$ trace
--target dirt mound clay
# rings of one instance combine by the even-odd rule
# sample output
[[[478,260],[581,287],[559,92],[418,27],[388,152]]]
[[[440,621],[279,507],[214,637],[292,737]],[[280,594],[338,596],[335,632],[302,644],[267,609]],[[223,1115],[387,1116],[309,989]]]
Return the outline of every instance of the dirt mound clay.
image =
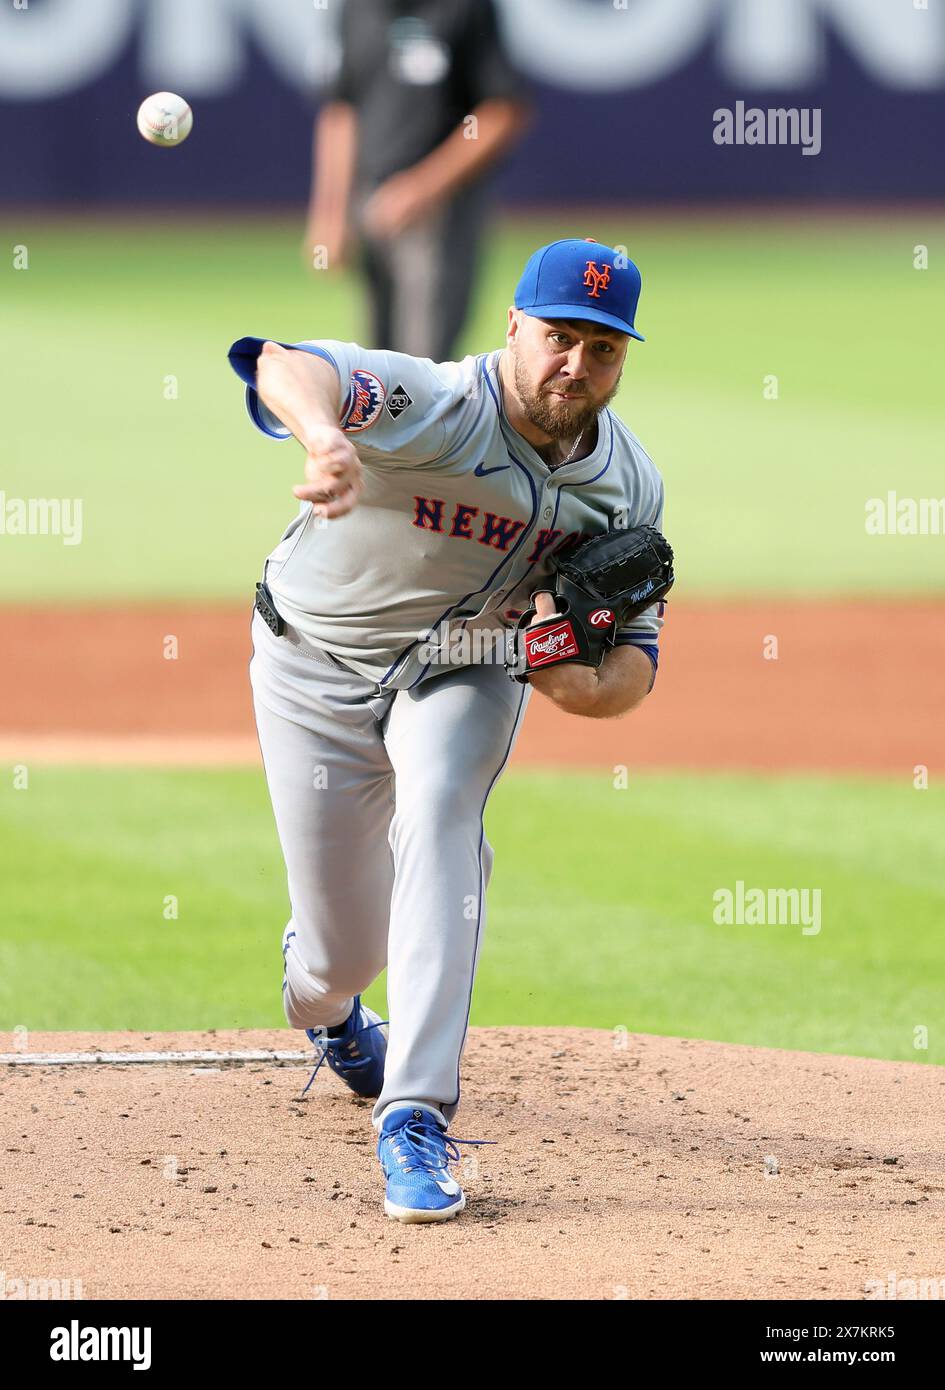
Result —
[[[442,1227],[404,1226],[385,1218],[368,1103],[357,1100],[324,1068],[304,1102],[298,1099],[309,1070],[301,1064],[262,1063],[196,1071],[191,1065],[5,1066],[0,1073],[0,1109],[5,1137],[0,1230],[6,1278],[80,1279],[84,1298],[208,1298],[662,1299],[864,1298],[894,1280],[945,1278],[945,1167],[938,1137],[945,1092],[943,1070],[926,1066],[586,1030],[473,1028],[464,1059],[464,1103],[453,1127],[459,1137],[494,1140],[495,1146],[463,1149],[467,1210]],[[213,1034],[30,1034],[29,1055],[52,1051],[299,1048],[298,1033],[243,1031]]]
[[[945,765],[945,665],[940,659],[945,633],[945,604],[938,600],[759,600],[739,603],[669,603],[656,692],[626,721],[575,719],[538,696],[532,700],[513,758],[513,765],[558,765],[877,772],[911,777],[916,763],[935,771]],[[11,678],[0,683],[0,761],[184,764],[259,763],[247,673],[251,647],[248,605],[139,605],[0,608],[0,632]]]

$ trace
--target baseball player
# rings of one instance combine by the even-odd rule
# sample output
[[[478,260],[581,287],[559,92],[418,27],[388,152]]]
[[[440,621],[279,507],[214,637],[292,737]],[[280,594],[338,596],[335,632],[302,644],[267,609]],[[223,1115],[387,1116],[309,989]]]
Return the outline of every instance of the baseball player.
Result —
[[[285,1014],[290,1025],[305,1030],[323,1060],[360,1096],[371,1097],[389,1216],[404,1221],[442,1221],[463,1209],[465,1196],[449,1168],[463,1142],[447,1133],[460,1100],[460,1070],[494,853],[482,829],[486,802],[511,752],[533,688],[568,712],[603,719],[638,706],[654,684],[663,595],[672,583],[671,552],[661,536],[663,482],[638,440],[607,406],[619,385],[637,309],[641,278],[634,263],[599,241],[566,239],[541,248],[530,257],[516,289],[504,349],[443,363],[322,338],[292,345],[247,336],[229,350],[254,424],[273,439],[297,438],[305,450],[305,480],[293,489],[301,508],[268,558],[257,594],[250,673],[260,746],[288,877],[291,916],[283,936]],[[387,967],[389,1025],[361,1003],[361,995]]]

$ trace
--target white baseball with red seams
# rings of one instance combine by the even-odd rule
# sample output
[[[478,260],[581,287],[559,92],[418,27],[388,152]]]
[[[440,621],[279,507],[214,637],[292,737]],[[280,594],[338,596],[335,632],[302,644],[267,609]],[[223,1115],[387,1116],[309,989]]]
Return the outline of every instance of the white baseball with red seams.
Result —
[[[193,129],[193,114],[188,103],[179,95],[168,92],[158,92],[144,99],[137,112],[137,129],[144,139],[157,146],[171,147],[181,144]]]

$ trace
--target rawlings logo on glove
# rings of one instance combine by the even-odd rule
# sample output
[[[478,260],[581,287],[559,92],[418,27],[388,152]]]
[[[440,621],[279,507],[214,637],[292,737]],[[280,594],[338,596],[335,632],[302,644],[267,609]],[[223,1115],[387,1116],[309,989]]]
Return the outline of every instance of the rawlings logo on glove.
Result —
[[[674,583],[672,548],[659,531],[647,525],[624,531],[612,531],[591,539],[557,562],[554,593],[556,614],[537,623],[534,605],[523,613],[509,639],[507,668],[512,678],[525,682],[531,671],[554,664],[572,661],[598,668],[614,644],[617,628],[628,623],[642,611],[663,599]]]
[[[547,625],[540,625],[525,632],[525,645],[530,669],[554,661],[566,660],[578,655],[579,649],[569,622],[564,622],[548,629]]]

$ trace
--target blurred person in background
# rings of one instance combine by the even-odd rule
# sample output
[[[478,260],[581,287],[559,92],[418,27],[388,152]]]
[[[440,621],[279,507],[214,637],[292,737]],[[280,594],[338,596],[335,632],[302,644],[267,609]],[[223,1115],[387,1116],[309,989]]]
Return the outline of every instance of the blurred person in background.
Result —
[[[340,64],[326,92],[314,129],[312,188],[305,242],[307,260],[321,247],[327,270],[337,270],[360,255],[368,289],[372,346],[442,361],[451,359],[469,307],[488,196],[487,174],[522,132],[530,116],[522,79],[510,62],[502,43],[493,0],[347,0],[342,12]]]

